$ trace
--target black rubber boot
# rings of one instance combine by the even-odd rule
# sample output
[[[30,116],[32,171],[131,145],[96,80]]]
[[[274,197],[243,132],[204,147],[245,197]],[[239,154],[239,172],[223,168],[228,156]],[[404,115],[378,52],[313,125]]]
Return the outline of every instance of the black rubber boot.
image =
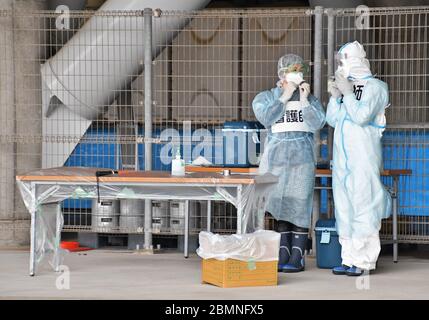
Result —
[[[293,225],[287,221],[280,220],[275,220],[275,231],[281,234],[280,245],[279,256],[278,267],[278,271],[281,272],[283,268],[288,262],[290,258],[291,254],[291,250],[292,234]]]
[[[278,271],[282,271],[283,267],[288,263],[291,255],[291,249],[292,231],[283,231],[285,232],[281,232],[280,247],[279,257],[278,266]]]
[[[305,259],[304,261],[305,252],[308,236],[308,231],[306,232],[292,231],[292,245],[291,256],[287,265],[282,268],[282,271],[286,273],[291,273],[300,272],[305,270]]]

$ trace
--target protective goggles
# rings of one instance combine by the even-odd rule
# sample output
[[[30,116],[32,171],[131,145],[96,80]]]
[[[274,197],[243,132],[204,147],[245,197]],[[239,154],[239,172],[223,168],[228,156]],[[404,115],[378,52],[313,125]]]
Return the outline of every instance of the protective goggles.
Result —
[[[302,63],[295,63],[297,64],[292,64],[286,67],[280,68],[278,71],[278,76],[281,80],[285,80],[288,73],[295,72],[299,72],[306,73],[308,70],[308,68],[306,64]]]

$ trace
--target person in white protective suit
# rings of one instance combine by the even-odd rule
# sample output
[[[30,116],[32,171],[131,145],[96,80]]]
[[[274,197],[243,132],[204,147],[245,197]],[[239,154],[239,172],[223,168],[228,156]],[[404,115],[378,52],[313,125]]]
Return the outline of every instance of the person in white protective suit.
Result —
[[[357,276],[374,269],[381,249],[380,245],[379,234],[382,219],[389,217],[391,210],[391,199],[390,195],[382,183],[380,177],[380,171],[382,167],[382,153],[381,138],[386,124],[385,115],[385,109],[389,104],[388,89],[387,84],[372,75],[369,62],[366,58],[366,53],[362,45],[358,41],[343,44],[336,57],[338,68],[335,74],[335,81],[331,80],[328,84],[328,90],[331,95],[327,109],[326,121],[334,128],[332,181],[337,229],[342,249],[342,265],[334,268],[333,273],[339,275]]]
[[[315,169],[314,143],[313,134],[325,125],[325,113],[321,104],[310,92],[310,85],[304,81],[303,76],[306,66],[302,58],[293,54],[287,54],[278,60],[278,75],[280,79],[275,88],[261,92],[254,98],[252,105],[256,118],[269,130],[259,168],[259,174],[269,172],[279,177],[279,181],[270,195],[267,202],[266,211],[274,217],[276,226],[276,231],[281,233],[281,237],[278,268],[279,272],[299,272],[305,269],[304,254],[306,247],[311,219]]]

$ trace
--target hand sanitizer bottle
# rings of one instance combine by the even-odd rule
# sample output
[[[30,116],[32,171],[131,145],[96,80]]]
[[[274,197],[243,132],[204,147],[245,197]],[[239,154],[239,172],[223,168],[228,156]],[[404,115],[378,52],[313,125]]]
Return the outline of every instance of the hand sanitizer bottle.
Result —
[[[172,164],[171,175],[176,176],[184,176],[185,174],[185,163],[183,159],[181,159],[180,150],[181,149],[177,149],[176,158],[172,160]]]

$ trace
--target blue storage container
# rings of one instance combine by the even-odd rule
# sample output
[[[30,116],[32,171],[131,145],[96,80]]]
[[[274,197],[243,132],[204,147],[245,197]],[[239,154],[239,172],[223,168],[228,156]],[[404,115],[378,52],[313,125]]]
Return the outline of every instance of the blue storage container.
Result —
[[[75,148],[63,166],[70,167],[78,166],[87,167],[92,167],[116,169],[116,162],[118,151],[118,145],[116,144],[115,129],[111,127],[101,127],[91,126],[86,132],[82,140]],[[92,200],[75,199],[68,199],[63,202],[63,209],[90,209],[92,205]]]
[[[251,121],[253,122],[243,121],[232,121],[228,122],[225,122],[222,130],[223,136],[223,166],[228,167],[249,167],[257,165],[256,160],[260,152],[260,132],[263,127],[259,122]],[[248,148],[252,146],[254,147],[254,151]],[[252,159],[252,154],[255,158]]]
[[[341,256],[341,246],[339,242],[339,237],[337,232],[336,227],[335,219],[321,219],[316,222],[315,230],[316,236],[316,252],[317,264],[318,268],[326,268],[330,269],[341,265],[342,261]]]
[[[320,212],[323,213],[328,213],[328,190],[324,189],[321,190]],[[325,160],[327,162],[329,161],[328,146],[329,145],[321,143],[320,148],[320,153],[321,159]],[[327,141],[328,139],[328,127],[324,127],[324,128],[320,130],[320,141]],[[323,186],[328,184],[328,178],[320,178],[320,182]],[[321,169],[324,168],[329,168],[329,164],[327,167],[323,166],[322,166],[318,163],[317,167]]]
[[[204,157],[209,161],[216,164],[218,159],[217,155],[220,154],[220,162],[222,162],[222,149],[218,150],[219,149],[215,144],[214,137],[212,142],[202,149],[201,148],[201,141],[193,137],[190,142],[190,150],[189,148],[190,154],[185,154],[184,147],[184,134],[183,129],[176,129],[177,133],[180,137],[180,153],[182,157],[188,163],[194,160],[198,156],[200,155]],[[152,144],[152,170],[171,171],[171,162],[167,163],[163,163],[161,156],[162,152],[164,157],[166,156],[164,147],[168,147],[168,156],[170,160],[174,158],[176,150],[172,148],[172,145],[168,146],[166,142],[158,144]],[[138,151],[139,149],[139,169],[144,171],[144,161],[145,155],[144,144],[139,144]],[[162,128],[153,129],[152,138],[161,138]],[[215,131],[207,129],[211,139],[215,135]],[[144,128],[140,128],[140,135],[144,135]],[[196,128],[191,132],[191,136],[195,134]],[[194,153],[197,147],[199,148],[199,153]],[[163,140],[165,141],[166,137],[164,135]],[[191,159],[188,157],[192,155]],[[167,140],[170,141],[171,137]]]
[[[408,169],[412,170],[412,175],[408,176],[402,176],[398,179],[400,187],[398,192],[399,208],[400,215],[415,216],[429,216],[428,203],[429,205],[429,181],[428,162],[425,160],[429,158],[429,149],[427,146],[429,142],[429,131],[424,129],[422,130],[405,130],[387,129],[383,135],[383,152],[384,168],[389,169]],[[383,176],[383,181],[391,186],[391,179]]]
[[[385,169],[408,169],[412,170],[412,176],[399,176],[399,190],[398,194],[399,208],[399,214],[403,215],[416,217],[429,216],[428,203],[429,205],[429,184],[428,163],[425,159],[429,159],[429,148],[427,148],[429,141],[429,131],[424,129],[407,130],[387,129],[383,134],[382,143],[383,141],[383,164]],[[321,213],[327,212],[327,190],[321,190]],[[382,177],[383,184],[391,186],[393,180],[389,177]],[[322,158],[327,158],[327,148],[322,144],[321,149]],[[327,133],[326,132],[324,127],[320,132],[322,141]],[[327,178],[321,178],[321,184],[327,183]]]

